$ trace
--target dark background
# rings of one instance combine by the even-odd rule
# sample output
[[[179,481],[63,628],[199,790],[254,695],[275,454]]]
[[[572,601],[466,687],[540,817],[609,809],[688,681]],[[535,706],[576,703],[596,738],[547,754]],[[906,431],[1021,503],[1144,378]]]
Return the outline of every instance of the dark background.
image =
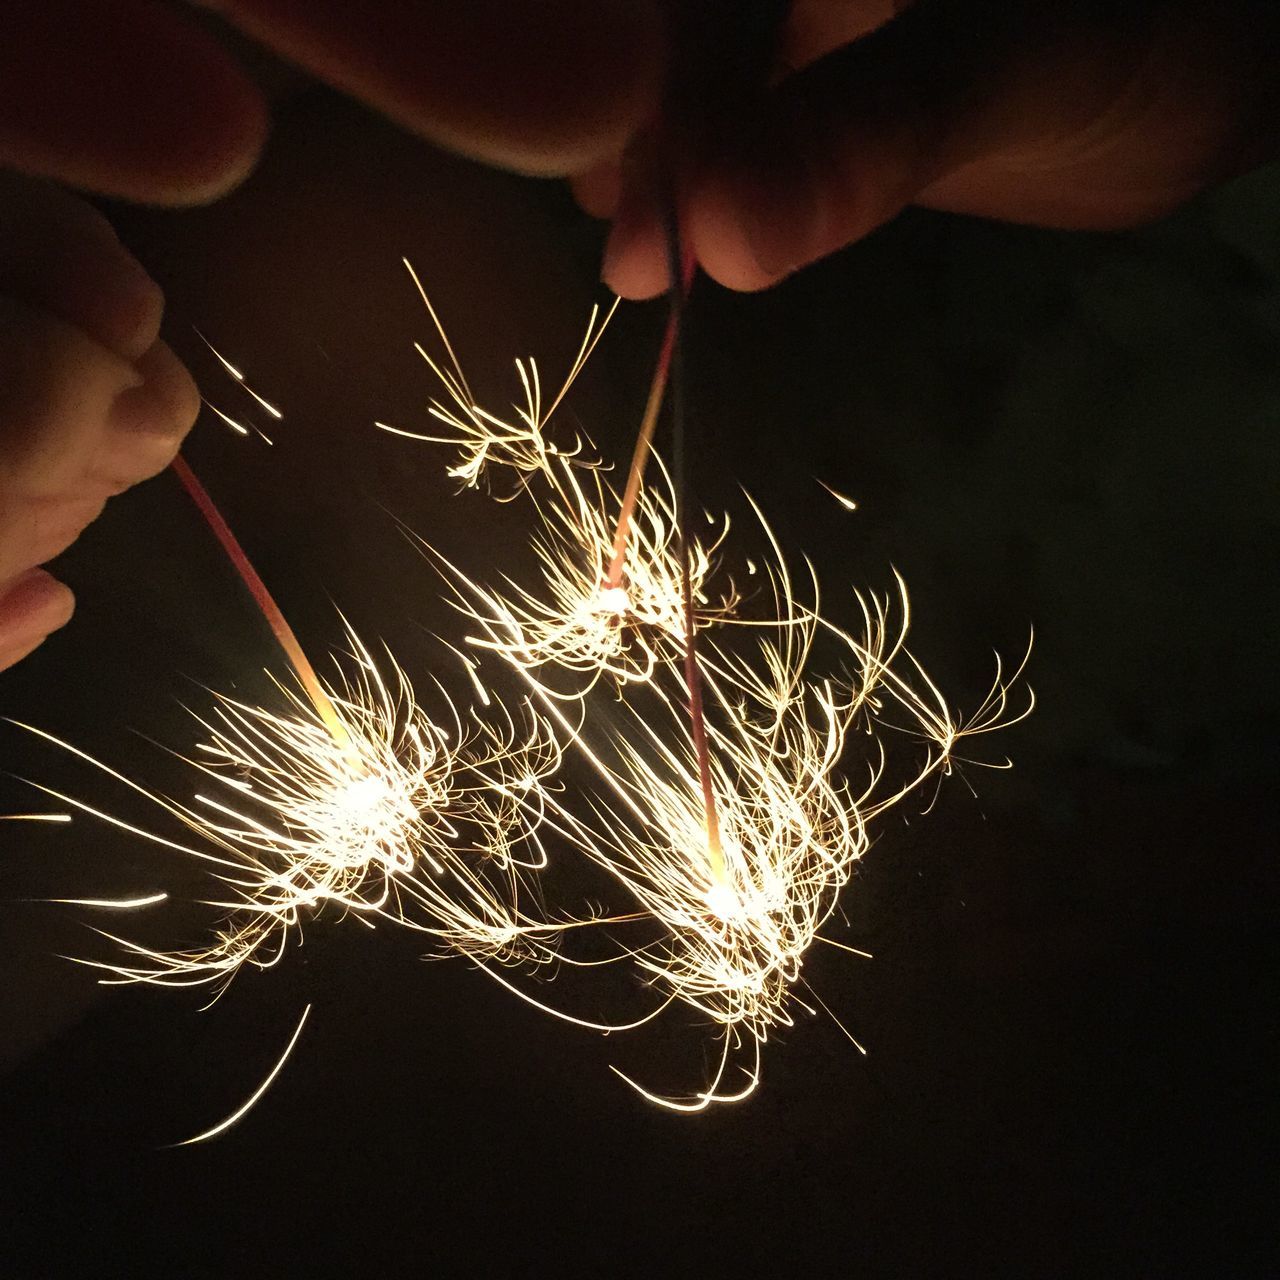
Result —
[[[1034,623],[1036,715],[994,744],[1017,768],[950,779],[933,813],[889,817],[845,896],[848,919],[831,936],[875,953],[872,963],[816,946],[805,976],[871,1053],[861,1058],[830,1020],[803,1018],[767,1046],[763,1086],[748,1103],[684,1119],[643,1104],[606,1070],[617,1061],[657,1082],[698,1080],[700,1032],[678,1020],[647,1040],[605,1039],[548,1020],[459,962],[422,964],[414,938],[322,921],[276,971],[245,976],[207,1013],[194,993],[102,987],[56,954],[109,955],[80,912],[26,899],[199,887],[175,861],[86,821],[67,828],[0,827],[0,1258],[5,1276],[721,1274],[1050,1275],[1268,1274],[1273,1260],[1274,935],[1277,495],[1280,489],[1280,171],[1273,166],[1209,195],[1157,226],[1116,236],[1052,233],[916,212],[764,296],[735,297],[702,283],[689,312],[688,356],[700,495],[729,501],[739,480],[759,497],[789,552],[815,556],[833,616],[854,621],[847,584],[886,590],[895,564],[913,589],[918,654],[961,707],[985,692],[992,647],[1016,656]],[[249,409],[190,330],[196,324],[287,411],[270,450],[203,417],[187,450],[310,649],[339,644],[335,602],[366,636],[384,636],[415,675],[439,660],[426,629],[452,626],[392,514],[479,570],[511,562],[524,536],[519,510],[450,494],[439,452],[374,432],[373,419],[420,426],[433,385],[410,346],[428,327],[398,259],[408,253],[424,276],[483,399],[512,399],[514,355],[536,354],[551,378],[575,348],[595,287],[600,237],[557,186],[510,179],[437,154],[327,95],[308,92],[286,106],[262,170],[241,193],[205,211],[112,214],[170,297],[169,334],[216,405]],[[60,566],[80,597],[76,623],[0,681],[0,708],[175,791],[182,775],[149,740],[182,747],[202,686],[251,693],[277,658],[255,613],[175,482],[163,476],[115,503]],[[662,317],[661,306],[625,307],[569,407],[609,455],[629,450]],[[165,1149],[233,1110],[265,1074],[307,1000],[316,1006],[294,1059],[253,1114],[210,1146]],[[101,780],[5,726],[0,758],[13,772],[107,801]],[[199,919],[179,906],[124,925],[164,945],[196,937]],[[6,781],[4,808],[29,810],[38,796]],[[851,516],[821,491],[814,475],[859,500]]]

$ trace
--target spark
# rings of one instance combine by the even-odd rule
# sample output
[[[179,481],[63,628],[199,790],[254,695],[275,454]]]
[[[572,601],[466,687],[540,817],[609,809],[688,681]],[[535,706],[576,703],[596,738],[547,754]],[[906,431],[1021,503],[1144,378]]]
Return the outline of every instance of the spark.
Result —
[[[53,898],[43,900],[51,904],[81,906],[85,907],[128,911],[141,909],[167,901],[169,896],[166,892],[159,892],[148,895],[130,898]]]
[[[789,1009],[806,953],[832,915],[857,861],[868,849],[871,823],[951,764],[959,740],[1019,717],[1007,713],[1007,687],[1000,679],[974,719],[956,719],[928,682],[917,689],[889,665],[889,653],[905,640],[905,593],[903,630],[890,640],[882,629],[867,639],[843,637],[860,670],[850,682],[804,677],[813,619],[798,621],[800,641],[790,652],[773,641],[760,642],[763,677],[711,646],[704,669],[709,756],[718,809],[722,874],[704,858],[708,840],[695,749],[670,747],[682,710],[670,704],[665,726],[651,712],[639,713],[613,743],[622,784],[645,814],[642,822],[598,825],[579,846],[626,885],[635,901],[668,932],[638,963],[655,986],[720,1027],[721,1069],[709,1087],[678,1105],[700,1107],[742,1097],[740,1088],[726,1088],[724,1070],[731,1052],[747,1041],[753,1046],[747,1078],[752,1087],[759,1077],[759,1050],[775,1027],[792,1025]],[[873,734],[867,741],[862,784],[851,783],[847,758],[854,730],[888,727],[887,710],[906,711],[907,726],[921,733],[926,750],[903,780],[890,781],[885,745]],[[882,603],[868,608],[877,623],[885,617]]]
[[[527,588],[506,575],[498,585],[481,585],[421,539],[416,540],[450,583],[453,602],[473,629],[466,641],[475,649],[495,651],[512,665],[538,675],[540,686],[559,697],[578,701],[604,676],[619,685],[645,683],[661,665],[684,651],[685,619],[677,525],[669,481],[659,461],[631,519],[627,576],[619,586],[608,586],[607,570],[617,509],[617,495],[596,471],[585,480],[573,469],[554,469],[551,496],[535,500],[540,521],[530,544],[540,572],[537,584]],[[714,598],[705,587],[715,568],[717,551],[729,532],[727,518],[714,529],[712,539],[691,546],[690,580],[699,619],[709,624],[730,618],[739,598],[730,581]]]
[[[0,821],[14,821],[60,823],[68,823],[72,821],[72,815],[68,813],[34,813],[32,814],[0,814]]]
[[[746,1097],[759,1081],[761,1048],[775,1028],[790,1026],[805,955],[837,909],[841,893],[868,846],[873,821],[959,763],[958,743],[1017,722],[1032,708],[1011,708],[1010,695],[1024,668],[1008,673],[998,664],[992,689],[971,717],[958,717],[905,646],[911,615],[905,584],[897,577],[896,609],[890,599],[855,595],[863,623],[856,635],[830,622],[819,612],[817,580],[809,570],[814,602],[802,605],[775,538],[759,516],[773,552],[763,568],[775,589],[773,616],[733,628],[751,639],[746,647],[714,639],[703,650],[706,756],[717,805],[720,862],[708,858],[709,833],[698,749],[687,733],[678,659],[671,658],[616,706],[610,732],[575,732],[572,741],[601,786],[587,818],[556,797],[548,798],[549,821],[563,838],[625,889],[641,917],[659,925],[662,937],[628,952],[665,1009],[675,1002],[718,1028],[719,1058],[709,1083],[689,1097],[664,1097],[625,1077],[646,1098],[681,1111]],[[896,738],[923,748],[901,778],[891,772],[889,744]],[[842,664],[834,674],[814,675],[816,648],[833,647]],[[546,708],[557,705],[531,670],[515,665]],[[513,623],[490,622],[491,649],[503,653],[500,631]],[[744,1052],[740,1080],[730,1070]]]
[[[249,385],[242,370],[228,360],[209,340],[200,330],[195,329],[197,335],[227,372],[267,413],[277,420],[281,420],[283,416],[282,412]]]
[[[350,651],[335,686],[321,681],[275,601],[202,484],[180,457],[174,468],[256,601],[294,672],[296,688],[272,676],[279,702],[273,709],[215,693],[211,709],[195,717],[205,736],[182,760],[193,771],[191,799],[170,799],[41,729],[21,726],[82,759],[176,818],[190,833],[182,842],[41,786],[46,794],[134,835],[205,863],[226,893],[208,904],[227,913],[209,943],[167,952],[106,934],[126,952],[124,960],[88,962],[120,981],[176,985],[229,982],[245,964],[266,969],[281,960],[289,936],[331,904],[344,915],[383,916],[433,936],[446,951],[511,959],[541,956],[548,925],[525,911],[526,876],[546,862],[529,815],[538,813],[537,792],[559,765],[560,747],[536,712],[498,708],[486,720],[457,708],[438,683],[445,715],[438,723],[422,710],[407,676],[388,650],[381,665],[344,619]]]
[[[858,510],[859,505],[857,501],[838,491],[824,481],[815,478],[817,483],[845,510],[851,512]]]
[[[246,437],[250,434],[247,427],[202,397],[202,403],[235,432],[240,435]]]
[[[243,1104],[230,1115],[216,1125],[190,1138],[171,1145],[178,1147],[193,1145],[209,1140],[225,1132],[251,1111],[273,1084],[291,1055],[300,1037],[312,1007],[309,1003],[304,1009],[297,1025],[280,1058],[258,1087]]]
[[[189,833],[182,841],[123,820],[74,797],[39,788],[91,816],[206,865],[223,889],[208,905],[226,914],[207,943],[171,952],[105,934],[126,953],[123,959],[84,962],[109,973],[109,980],[172,985],[227,984],[244,965],[269,969],[283,957],[288,939],[328,906],[345,915],[386,918],[432,936],[447,953],[525,959],[538,947],[524,940],[548,932],[547,923],[525,911],[526,875],[546,862],[531,820],[544,779],[559,766],[559,747],[535,714],[490,723],[467,718],[450,703],[444,727],[425,716],[404,673],[387,654],[388,675],[349,629],[352,674],[325,694],[345,728],[340,744],[307,697],[277,680],[283,709],[273,710],[220,695],[199,722],[205,736],[183,760],[193,772],[190,800],[169,799],[41,729],[19,726],[72,753],[177,819]]]
[[[516,360],[516,369],[524,394],[524,404],[514,404],[515,421],[498,416],[477,403],[436,311],[414,268],[407,259],[403,260],[448,357],[446,364],[435,359],[420,342],[414,347],[447,392],[447,402],[432,398],[427,410],[447,434],[427,434],[378,422],[374,424],[383,431],[417,440],[456,446],[462,458],[446,472],[465,488],[475,488],[487,480],[495,468],[515,473],[517,493],[531,475],[547,472],[555,460],[562,464],[593,465],[581,456],[587,442],[578,437],[558,443],[547,440],[546,425],[578,377],[617,308],[617,298],[602,319],[599,306],[592,309],[586,332],[561,388],[544,409],[541,382],[536,361]]]
[[[178,830],[151,829],[42,786],[51,799],[205,866],[216,884],[217,925],[202,944],[178,950],[157,949],[99,930],[124,953],[92,964],[114,982],[215,986],[219,994],[243,968],[270,969],[322,915],[403,926],[428,939],[431,956],[463,956],[528,1002],[571,1023],[606,1031],[631,1030],[678,1011],[713,1037],[710,1072],[695,1089],[670,1095],[619,1074],[646,1099],[682,1112],[747,1098],[760,1082],[764,1046],[802,1010],[828,1009],[803,973],[813,943],[866,953],[824,935],[880,816],[964,764],[958,746],[1029,715],[1011,702],[1027,659],[1008,674],[999,662],[990,692],[971,716],[958,715],[906,646],[911,608],[900,576],[894,597],[854,594],[862,625],[849,631],[822,612],[817,574],[795,575],[758,506],[748,498],[768,549],[742,565],[753,582],[752,617],[735,587],[729,516],[710,512],[695,538],[681,485],[652,443],[676,342],[678,303],[673,309],[621,495],[587,435],[561,435],[552,421],[614,314],[595,308],[559,391],[546,398],[535,360],[515,362],[522,397],[504,417],[479,404],[420,280],[406,261],[446,355],[416,347],[445,390],[427,410],[439,427],[423,433],[377,423],[382,430],[459,450],[447,473],[461,485],[530,507],[535,575],[525,582],[515,567],[479,582],[420,538],[468,632],[452,652],[472,701],[456,703],[438,677],[430,715],[391,651],[369,649],[349,626],[336,678],[322,680],[217,508],[180,458],[175,468],[257,602],[291,668],[266,706],[216,693],[196,717],[200,739],[178,757],[190,772],[182,800],[166,795],[39,729],[30,729],[155,805]],[[631,965],[652,995],[651,1008],[626,1023],[576,1015],[535,994],[530,981],[555,961],[570,967]],[[549,912],[540,883],[550,840],[600,869],[627,900],[624,911]],[[602,959],[573,955],[573,930],[633,924],[640,934]],[[246,1114],[276,1078],[299,1040],[309,1005],[275,1067],[242,1108],[189,1143],[214,1137]],[[589,789],[569,790],[559,778],[567,752],[587,766]],[[521,681],[520,697],[504,698],[487,676],[490,661]],[[149,906],[154,899],[63,899],[87,906]],[[613,694],[612,714],[597,716],[596,698]],[[244,376],[214,351],[237,382]],[[857,504],[825,486],[849,510]]]

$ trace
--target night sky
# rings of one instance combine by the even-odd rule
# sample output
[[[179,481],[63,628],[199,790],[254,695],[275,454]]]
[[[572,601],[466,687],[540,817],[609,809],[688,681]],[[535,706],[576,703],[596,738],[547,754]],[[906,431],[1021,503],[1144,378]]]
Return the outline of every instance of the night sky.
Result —
[[[206,1013],[196,993],[104,988],[56,954],[109,955],[80,912],[26,899],[202,887],[170,858],[94,826],[0,830],[0,1270],[6,1277],[626,1274],[1039,1275],[1274,1274],[1275,824],[1280,448],[1280,170],[1275,165],[1210,194],[1155,227],[1121,234],[1055,233],[917,211],[764,296],[732,296],[703,281],[690,302],[687,345],[696,489],[709,505],[757,496],[790,554],[812,554],[836,620],[855,622],[851,585],[885,591],[897,567],[913,592],[916,652],[961,707],[985,693],[993,648],[1016,657],[1034,624],[1035,716],[990,745],[1014,771],[963,770],[926,816],[910,806],[882,822],[831,933],[874,961],[815,946],[805,976],[870,1054],[862,1058],[830,1019],[804,1016],[767,1046],[762,1088],[748,1103],[685,1119],[645,1105],[607,1070],[611,1062],[673,1088],[702,1078],[705,1034],[677,1016],[649,1036],[604,1038],[547,1020],[459,961],[423,964],[414,938],[323,919],[275,971],[246,974]],[[334,604],[423,678],[440,658],[429,631],[458,628],[395,522],[401,519],[481,573],[527,551],[521,510],[451,491],[440,452],[373,431],[375,418],[420,427],[435,386],[410,345],[428,329],[399,258],[417,265],[484,400],[513,399],[513,356],[535,354],[550,372],[572,355],[592,300],[601,237],[557,185],[506,177],[438,154],[318,91],[287,106],[260,173],[227,202],[192,212],[109,211],[169,297],[168,335],[214,404],[244,405],[193,331],[197,325],[286,411],[271,450],[202,416],[187,450],[306,644],[319,653],[341,641]],[[182,774],[155,743],[182,747],[203,688],[253,692],[276,657],[260,620],[173,479],[166,475],[117,500],[58,567],[80,598],[76,622],[0,681],[0,709],[174,789]],[[623,308],[567,409],[609,455],[628,452],[664,312],[658,304]],[[306,1002],[315,1006],[297,1053],[259,1107],[226,1137],[203,1148],[167,1149],[237,1107],[273,1064]],[[0,725],[0,761],[10,772],[107,800],[67,759]],[[182,907],[126,922],[159,944],[196,936],[202,917]],[[33,792],[2,781],[3,809],[31,809]],[[821,490],[815,475],[859,501],[850,515]]]

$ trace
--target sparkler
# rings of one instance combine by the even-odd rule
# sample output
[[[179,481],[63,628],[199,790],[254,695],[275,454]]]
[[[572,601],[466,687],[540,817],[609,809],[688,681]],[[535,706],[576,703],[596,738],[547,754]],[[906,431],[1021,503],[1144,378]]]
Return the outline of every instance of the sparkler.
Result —
[[[765,620],[738,621],[733,587],[709,610],[707,586],[729,529],[724,518],[709,549],[687,535],[687,509],[652,444],[658,412],[678,347],[679,293],[668,322],[622,499],[601,478],[599,465],[561,457],[544,442],[548,415],[538,412],[536,364],[517,363],[527,402],[514,425],[477,406],[433,308],[426,304],[453,366],[448,373],[431,361],[453,403],[432,410],[458,433],[420,438],[462,447],[465,457],[450,473],[474,481],[483,467],[512,465],[540,520],[535,544],[542,580],[531,590],[505,576],[500,586],[478,583],[420,539],[420,546],[445,573],[456,606],[476,629],[467,642],[512,666],[602,784],[588,819],[558,798],[544,798],[543,818],[566,840],[627,890],[641,917],[661,926],[661,939],[628,951],[661,1000],[650,1017],[678,1002],[719,1027],[720,1062],[708,1084],[689,1098],[664,1098],[629,1080],[646,1098],[690,1111],[747,1096],[759,1080],[761,1047],[774,1027],[789,1024],[805,955],[836,908],[840,892],[869,843],[868,824],[953,766],[959,741],[1017,722],[1032,709],[1011,710],[1010,695],[1024,668],[1007,677],[999,665],[991,691],[972,717],[960,719],[905,646],[910,614],[905,585],[897,578],[899,623],[892,627],[889,601],[856,595],[864,625],[857,636],[821,616],[811,568],[813,604],[799,603],[788,567],[762,513],[752,504],[771,550],[762,576],[773,585],[774,609]],[[618,687],[623,725],[593,744],[588,712],[571,726],[557,706],[583,706],[604,674]],[[904,731],[925,748],[906,778],[891,784],[886,739],[891,729]],[[710,620],[754,629],[751,655],[718,640],[695,648],[699,624]],[[818,641],[840,652],[849,671],[840,677],[808,674]],[[853,787],[845,763],[855,730],[866,731],[865,781]],[[559,405],[598,336],[594,314],[578,358],[554,404]],[[750,1057],[741,1084],[729,1084],[730,1061],[744,1048]],[[547,669],[578,675],[567,690]],[[534,478],[545,483],[550,498],[533,491]],[[539,1008],[565,1015],[522,991]]]
[[[499,587],[478,585],[439,552],[418,540],[455,588],[452,599],[467,620],[487,633],[467,637],[470,644],[494,650],[524,672],[542,672],[538,686],[552,696],[574,701],[583,698],[603,675],[622,685],[648,682],[659,664],[684,651],[686,627],[685,571],[673,479],[651,445],[672,359],[676,328],[668,323],[622,497],[607,481],[600,461],[585,457],[591,443],[580,435],[559,446],[549,438],[549,421],[576,381],[617,305],[616,301],[602,320],[594,307],[581,344],[562,384],[545,409],[537,361],[515,362],[524,396],[511,421],[476,403],[457,356],[418,276],[405,262],[449,360],[446,367],[415,345],[444,387],[448,403],[433,399],[428,413],[450,429],[447,434],[422,433],[378,423],[379,428],[408,438],[457,447],[462,455],[447,473],[472,488],[506,468],[515,475],[507,499],[525,494],[534,504],[538,527],[532,542],[541,580],[533,590],[506,576]],[[706,625],[732,617],[740,598],[731,580],[714,599],[705,589],[730,526],[727,518],[710,519],[705,539],[687,540],[688,584],[699,623]],[[570,673],[568,683],[557,683],[555,673]]]
[[[226,914],[207,942],[194,948],[162,951],[98,929],[124,953],[122,959],[79,962],[106,972],[103,982],[183,986],[214,984],[220,993],[246,965],[266,970],[282,960],[289,938],[328,907],[364,920],[388,919],[430,936],[439,952],[499,963],[547,960],[561,927],[529,913],[529,875],[546,864],[536,833],[537,793],[559,763],[559,745],[530,707],[480,718],[462,714],[440,689],[448,717],[442,726],[426,717],[403,670],[388,652],[380,665],[348,625],[349,663],[336,687],[321,682],[270,594],[198,480],[183,463],[179,474],[245,581],[293,666],[299,689],[275,680],[283,711],[216,695],[211,712],[197,719],[207,736],[185,760],[197,777],[190,802],[169,799],[61,740],[31,725],[20,726],[80,758],[177,819],[189,832],[183,842],[126,821],[74,797],[32,784],[76,810],[206,865],[227,894],[206,904]],[[278,1063],[240,1109],[187,1142],[202,1142],[223,1132],[252,1108],[279,1074],[302,1032],[309,1005]],[[129,899],[58,899],[90,908],[137,909],[167,900],[160,893]],[[48,822],[68,815],[14,815]]]
[[[614,709],[615,728],[599,736],[580,731],[574,742],[600,787],[588,819],[553,798],[549,825],[626,890],[643,918],[659,925],[661,937],[627,952],[660,999],[652,1017],[678,1002],[718,1027],[719,1055],[711,1080],[690,1097],[664,1097],[623,1076],[649,1101],[689,1112],[748,1096],[760,1079],[760,1050],[774,1028],[792,1023],[805,955],[835,910],[876,819],[955,765],[959,742],[1018,722],[1032,707],[1011,708],[1010,697],[1024,667],[1005,674],[999,663],[991,690],[972,716],[959,718],[904,646],[911,616],[905,586],[898,578],[896,621],[888,599],[857,595],[863,625],[857,635],[833,625],[812,606],[801,604],[775,542],[766,570],[775,588],[776,619],[750,625],[754,639],[745,655],[718,641],[703,648],[707,764],[717,800],[720,864],[710,861],[700,753],[687,733],[675,663]],[[899,781],[891,780],[889,743],[895,732],[922,745],[922,754]],[[815,646],[835,647],[849,669],[839,676],[811,677]],[[865,779],[855,787],[847,758],[855,739],[866,743],[859,762]],[[730,1085],[730,1066],[739,1050],[747,1054],[740,1084]]]
[[[426,718],[403,672],[387,654],[388,677],[350,629],[354,675],[327,695],[329,711],[345,726],[340,743],[311,701],[278,682],[284,713],[219,695],[207,717],[196,717],[207,736],[184,761],[194,770],[196,790],[190,802],[170,800],[33,725],[20,726],[76,755],[176,818],[194,838],[181,841],[129,823],[70,795],[38,788],[84,813],[208,866],[229,895],[208,904],[229,914],[205,945],[180,951],[156,950],[110,934],[129,959],[87,962],[119,981],[171,985],[226,984],[246,964],[265,969],[280,961],[290,936],[329,905],[344,915],[379,916],[432,935],[444,951],[512,960],[531,954],[523,939],[550,929],[520,907],[523,874],[544,865],[531,815],[543,780],[559,765],[559,750],[540,717],[469,723],[453,706],[447,728]]]
[[[200,947],[169,953],[109,935],[129,957],[122,962],[91,962],[119,981],[182,985],[228,982],[245,964],[266,968],[280,961],[289,935],[330,903],[343,914],[380,915],[432,935],[446,951],[510,960],[539,954],[540,938],[555,928],[525,912],[525,876],[546,862],[536,836],[537,792],[559,763],[560,750],[544,719],[525,706],[516,716],[501,708],[484,720],[458,709],[440,686],[444,722],[430,720],[417,701],[408,677],[388,652],[381,665],[348,625],[349,660],[336,687],[321,682],[282,613],[205,489],[180,457],[174,468],[255,599],[295,672],[298,690],[273,678],[283,708],[274,710],[216,694],[211,712],[196,718],[206,736],[184,760],[195,772],[196,792],[186,803],[168,799],[40,729],[22,726],[71,752],[177,818],[194,838],[182,841],[125,822],[73,797],[41,788],[74,808],[208,865],[230,895],[209,904],[229,913],[210,942]]]

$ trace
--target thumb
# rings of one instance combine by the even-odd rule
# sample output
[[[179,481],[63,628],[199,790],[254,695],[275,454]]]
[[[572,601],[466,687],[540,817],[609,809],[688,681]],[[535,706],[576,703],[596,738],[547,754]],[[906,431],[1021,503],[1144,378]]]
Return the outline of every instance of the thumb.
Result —
[[[709,275],[733,289],[757,289],[866,235],[911,202],[1039,225],[1101,228],[1128,225],[1165,213],[1211,180],[1246,165],[1266,83],[1274,78],[1275,22],[1258,24],[1261,5],[1130,4],[1113,7],[1105,24],[1088,18],[1089,4],[1059,7],[1030,0],[921,0],[874,32],[827,54],[776,86],[706,164],[684,195],[687,236]]]

